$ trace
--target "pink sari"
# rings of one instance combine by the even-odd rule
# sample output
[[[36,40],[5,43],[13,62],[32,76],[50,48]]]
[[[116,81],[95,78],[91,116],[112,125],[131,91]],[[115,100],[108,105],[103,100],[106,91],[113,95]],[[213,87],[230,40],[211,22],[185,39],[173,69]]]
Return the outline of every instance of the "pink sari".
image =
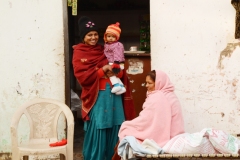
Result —
[[[179,134],[184,133],[184,123],[182,115],[181,106],[179,101],[177,97],[174,92],[174,87],[170,81],[169,77],[165,73],[161,71],[156,71],[155,91],[147,93],[147,97],[143,105],[143,109],[140,113],[138,117],[130,121],[125,121],[122,125],[119,131],[119,135],[120,141],[126,136],[133,136],[141,142],[147,139],[153,139],[161,148],[173,137]]]

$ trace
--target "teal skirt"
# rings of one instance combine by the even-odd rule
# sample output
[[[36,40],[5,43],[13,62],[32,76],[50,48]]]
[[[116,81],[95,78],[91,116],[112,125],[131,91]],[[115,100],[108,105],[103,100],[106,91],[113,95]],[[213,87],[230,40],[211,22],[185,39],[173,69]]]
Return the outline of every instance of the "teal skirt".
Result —
[[[111,160],[114,153],[114,148],[118,140],[118,132],[121,124],[125,120],[121,95],[111,94],[111,88],[109,84],[106,85],[106,90],[100,90],[98,96],[97,100],[89,114],[90,120],[85,122],[84,123],[84,129],[85,131],[83,147],[83,152],[84,160]]]

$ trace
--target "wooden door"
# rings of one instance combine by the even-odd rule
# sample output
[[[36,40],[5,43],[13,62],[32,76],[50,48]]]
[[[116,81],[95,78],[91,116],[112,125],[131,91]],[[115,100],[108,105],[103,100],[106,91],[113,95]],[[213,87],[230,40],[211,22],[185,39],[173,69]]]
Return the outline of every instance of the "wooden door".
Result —
[[[142,110],[142,106],[145,100],[147,90],[145,86],[146,84],[145,80],[146,78],[146,74],[151,71],[150,59],[150,55],[149,53],[139,54],[134,53],[130,54],[125,54],[125,68],[130,81],[130,87],[131,87],[134,104],[137,116],[138,116],[140,111]]]

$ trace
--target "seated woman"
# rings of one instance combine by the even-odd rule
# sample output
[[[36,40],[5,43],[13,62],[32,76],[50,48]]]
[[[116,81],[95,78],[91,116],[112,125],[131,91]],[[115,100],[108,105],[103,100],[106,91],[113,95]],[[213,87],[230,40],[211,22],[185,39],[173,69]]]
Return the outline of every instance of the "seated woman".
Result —
[[[146,139],[151,139],[155,141],[161,148],[173,137],[179,134],[184,133],[184,123],[180,103],[177,97],[174,92],[174,87],[169,78],[165,73],[161,71],[156,71],[154,70],[149,73],[146,77],[147,97],[143,105],[143,109],[140,113],[138,117],[130,121],[126,121],[122,124],[118,134],[120,141],[127,136],[131,136],[135,137],[138,141],[142,142]]]
[[[216,154],[220,153],[229,154],[235,154],[240,153],[240,140],[236,137],[225,132],[214,128],[203,128],[200,132],[192,133],[188,133],[184,132],[184,123],[182,115],[180,103],[177,97],[174,93],[174,87],[165,73],[161,71],[156,71],[152,70],[146,77],[147,97],[143,105],[143,109],[140,113],[138,117],[130,121],[126,121],[122,124],[118,135],[120,139],[120,142],[118,146],[118,156],[125,157],[128,143],[134,152],[139,155],[168,153],[177,154],[175,153],[184,154],[193,154],[197,153],[202,154]]]

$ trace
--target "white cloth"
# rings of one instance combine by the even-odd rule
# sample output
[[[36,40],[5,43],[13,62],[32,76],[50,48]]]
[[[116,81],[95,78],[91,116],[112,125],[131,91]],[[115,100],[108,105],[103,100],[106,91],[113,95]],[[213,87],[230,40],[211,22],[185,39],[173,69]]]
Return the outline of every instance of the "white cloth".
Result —
[[[163,153],[163,151],[157,144],[157,143],[152,140],[146,139],[145,143],[144,141],[143,144],[143,145],[138,142],[135,137],[131,136],[125,136],[120,142],[118,146],[118,155],[122,157],[122,160],[130,159],[136,157],[133,155],[137,155],[143,157],[147,154],[159,154]]]
[[[238,138],[231,135],[221,130],[219,130],[211,128],[204,128],[201,132],[191,133],[193,134],[188,133],[184,133],[176,136],[166,143],[163,148],[164,152],[170,153],[174,154],[177,153],[196,154],[194,153],[201,154],[215,154],[219,153],[228,154],[237,154],[239,149],[240,141]]]

